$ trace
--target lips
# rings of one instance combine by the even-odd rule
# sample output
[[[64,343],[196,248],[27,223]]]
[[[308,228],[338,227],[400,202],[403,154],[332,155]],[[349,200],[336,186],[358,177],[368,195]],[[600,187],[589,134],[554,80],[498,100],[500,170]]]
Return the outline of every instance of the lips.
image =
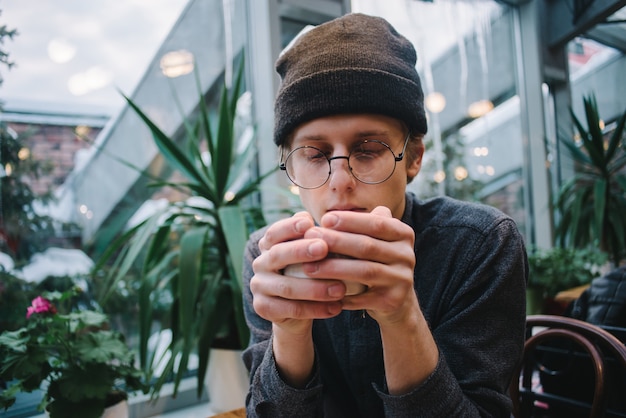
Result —
[[[327,212],[338,211],[346,211],[361,212],[365,212],[366,210],[365,208],[357,207],[335,207],[328,209]]]

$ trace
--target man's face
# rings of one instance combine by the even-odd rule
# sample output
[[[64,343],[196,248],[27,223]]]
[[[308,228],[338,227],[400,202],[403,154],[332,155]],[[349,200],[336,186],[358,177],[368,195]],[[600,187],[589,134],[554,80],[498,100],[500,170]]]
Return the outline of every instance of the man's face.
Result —
[[[412,178],[420,171],[423,146],[419,146],[416,159],[410,160],[405,156],[402,161],[397,162],[392,175],[384,182],[377,184],[366,184],[356,179],[350,172],[347,159],[334,157],[347,157],[358,144],[365,140],[374,140],[386,143],[397,157],[402,152],[407,130],[399,120],[382,115],[360,114],[322,117],[300,125],[292,134],[290,146],[284,151],[288,152],[302,146],[312,146],[321,150],[327,158],[331,158],[331,174],[325,184],[315,189],[300,189],[300,198],[305,208],[318,222],[326,212],[334,210],[350,210],[370,213],[376,206],[387,206],[395,218],[401,218],[405,205],[405,192],[408,176]]]

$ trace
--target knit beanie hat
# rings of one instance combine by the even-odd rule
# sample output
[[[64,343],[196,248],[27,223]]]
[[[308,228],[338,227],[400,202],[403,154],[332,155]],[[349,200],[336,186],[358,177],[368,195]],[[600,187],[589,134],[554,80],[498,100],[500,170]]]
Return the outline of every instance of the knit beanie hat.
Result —
[[[427,126],[423,102],[424,97],[419,77],[415,68],[417,57],[413,45],[382,18],[355,13],[346,15],[320,25],[301,35],[277,60],[276,69],[282,80],[275,103],[275,117],[274,140],[277,145],[283,145],[288,135],[300,124],[321,117],[335,114],[358,113],[369,113],[386,115],[404,121],[413,133],[427,133]]]

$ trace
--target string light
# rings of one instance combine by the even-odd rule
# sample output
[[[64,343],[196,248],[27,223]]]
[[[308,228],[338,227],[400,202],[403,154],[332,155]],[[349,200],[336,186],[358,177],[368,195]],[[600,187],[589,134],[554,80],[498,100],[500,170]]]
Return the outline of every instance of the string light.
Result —
[[[469,105],[468,111],[468,115],[472,118],[478,118],[485,115],[492,110],[494,107],[493,103],[489,100],[480,100]]]
[[[486,147],[475,147],[473,150],[474,157],[475,156],[480,157],[487,156],[489,153],[489,149]]]
[[[455,178],[457,181],[461,181],[465,180],[468,176],[468,171],[465,167],[459,166],[455,168],[454,173]]]
[[[425,105],[428,110],[433,113],[439,113],[444,110],[446,105],[446,101],[445,96],[441,93],[437,92],[429,93],[425,99]]]
[[[30,151],[28,148],[24,147],[19,150],[17,155],[19,159],[23,161],[28,159],[30,155]]]
[[[298,187],[294,185],[290,185],[289,188],[290,192],[295,195],[299,195],[299,189]]]
[[[180,50],[172,51],[165,54],[160,61],[160,67],[163,74],[167,77],[174,78],[191,73],[194,68],[194,57],[192,53],[186,50],[182,49]]]
[[[224,200],[228,202],[232,201],[235,197],[236,195],[235,193],[231,191],[227,191],[224,196]]]

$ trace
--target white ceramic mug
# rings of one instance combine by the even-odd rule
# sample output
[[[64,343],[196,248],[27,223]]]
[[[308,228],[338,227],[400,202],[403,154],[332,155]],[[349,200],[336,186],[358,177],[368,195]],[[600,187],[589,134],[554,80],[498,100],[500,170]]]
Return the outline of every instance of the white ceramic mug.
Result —
[[[346,287],[346,296],[357,295],[366,291],[368,287],[359,282],[344,280],[343,282]],[[311,278],[304,273],[302,263],[288,265],[284,270],[284,275],[300,278]],[[340,255],[333,254],[328,257],[334,257],[339,258],[343,257],[348,258]]]

